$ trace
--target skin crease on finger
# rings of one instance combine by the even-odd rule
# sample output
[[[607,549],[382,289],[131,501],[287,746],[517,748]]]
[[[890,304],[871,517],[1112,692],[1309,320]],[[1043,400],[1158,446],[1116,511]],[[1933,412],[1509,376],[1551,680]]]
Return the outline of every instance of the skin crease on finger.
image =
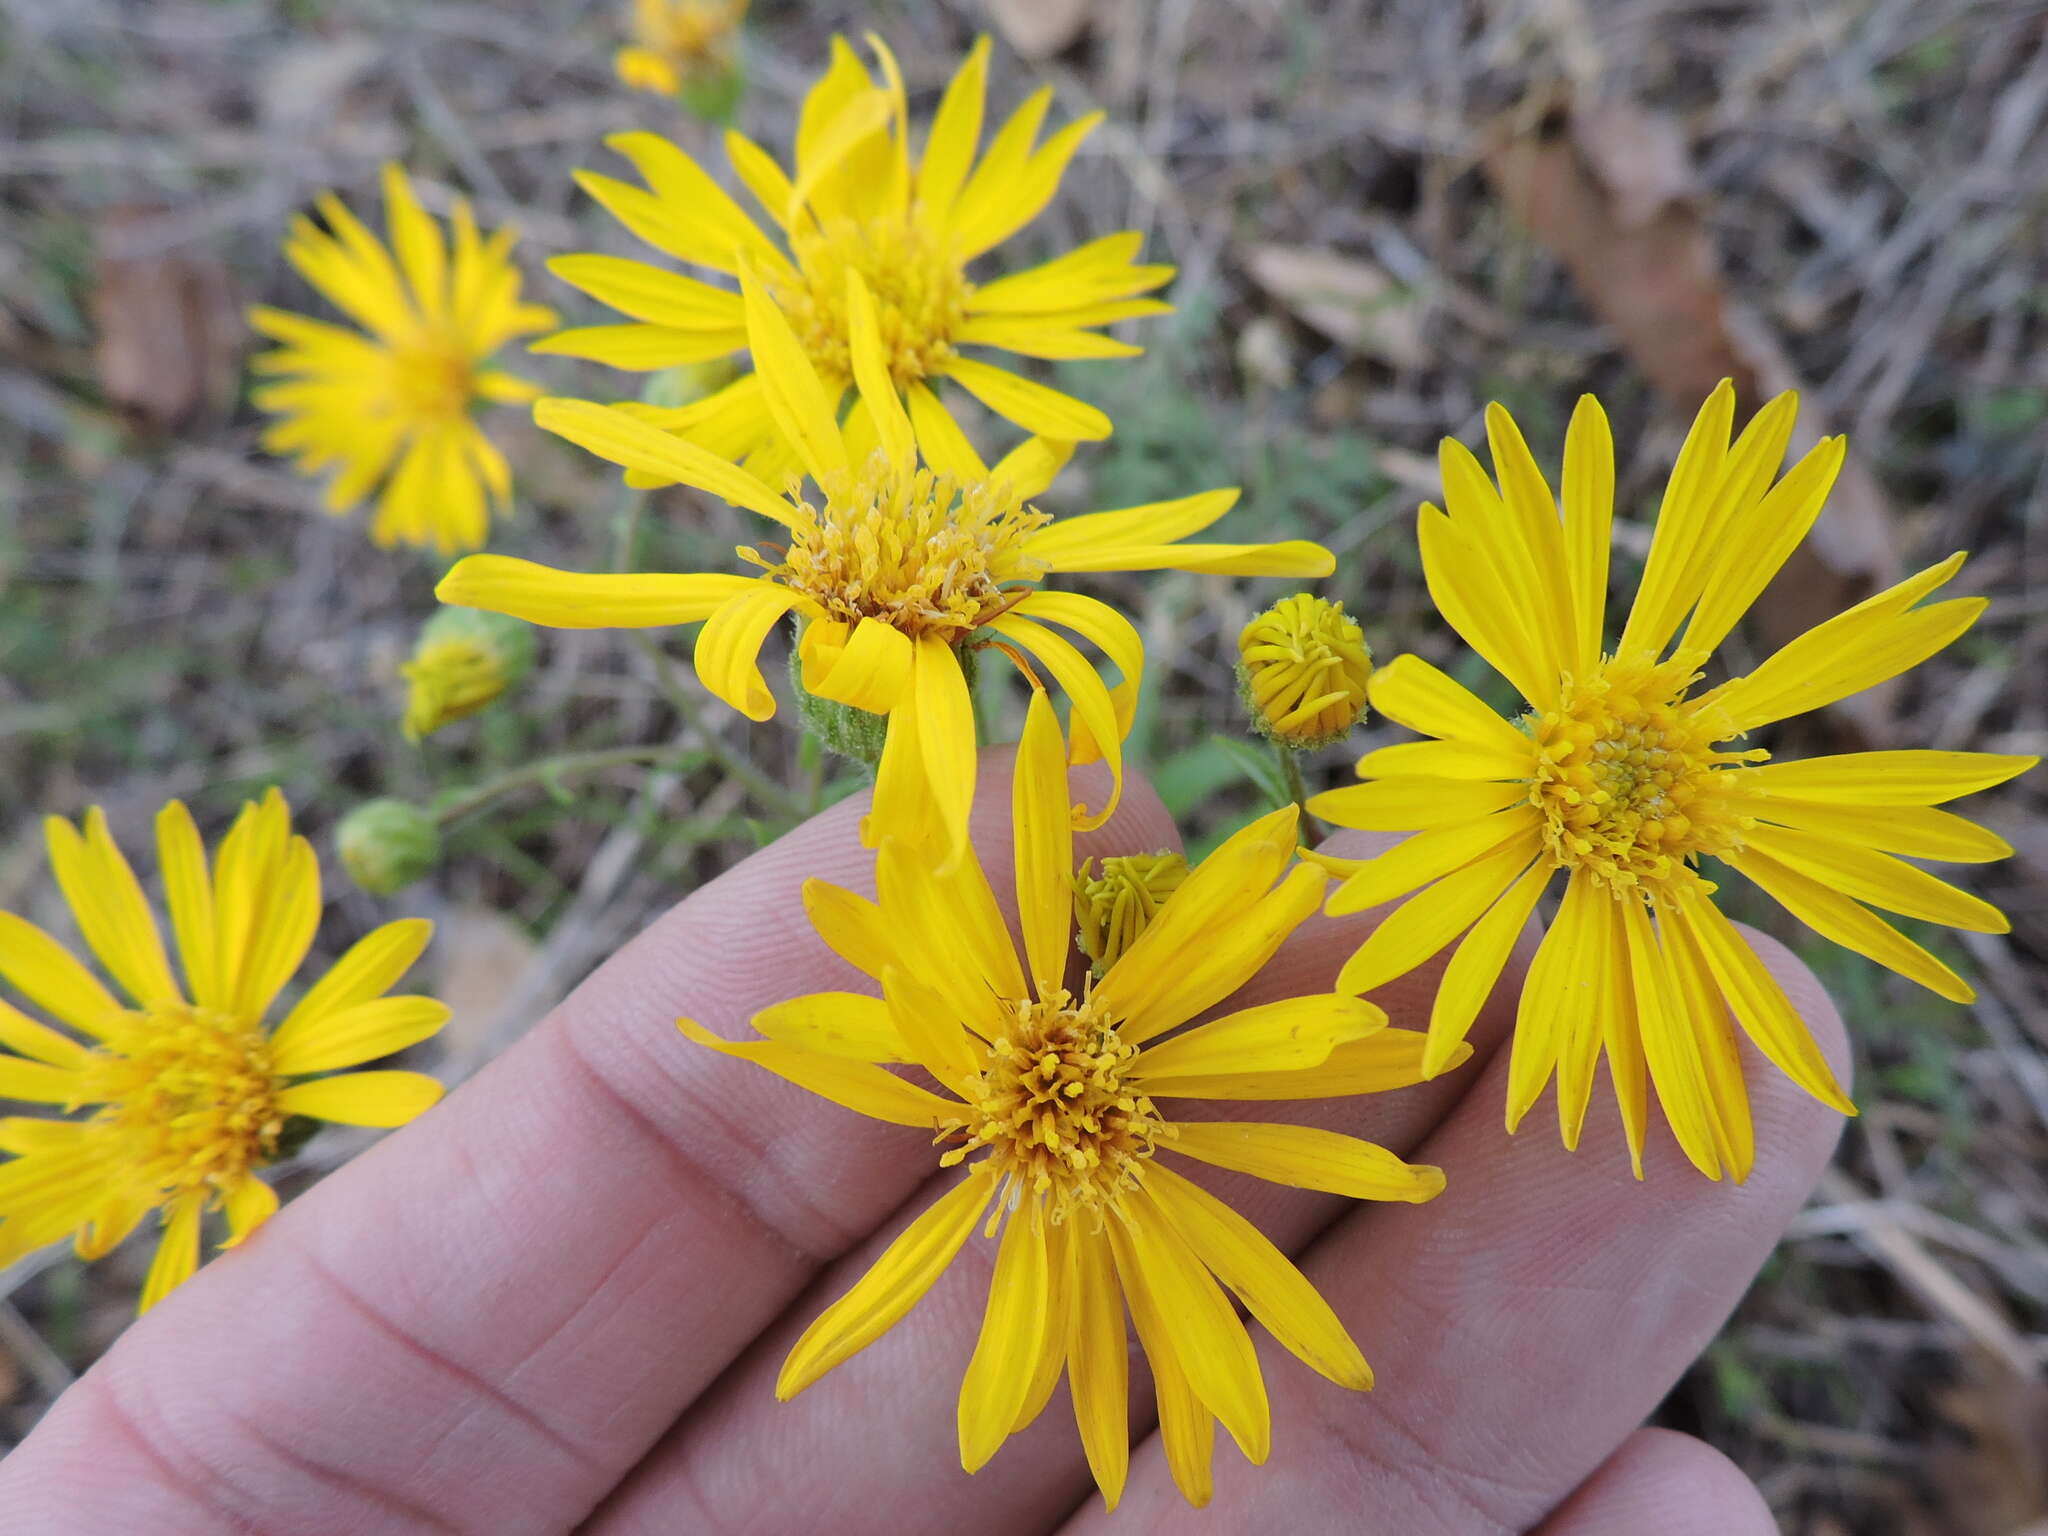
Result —
[[[817,1270],[888,1217],[922,1178],[928,1136],[850,1114],[749,1065],[690,1048],[674,1030],[680,1012],[736,1037],[754,1010],[797,993],[866,983],[815,939],[799,897],[809,875],[872,892],[872,858],[856,842],[864,796],[825,813],[689,897],[613,958],[531,1034],[419,1122],[391,1136],[287,1208],[242,1248],[220,1257],[132,1329],[0,1466],[0,1504],[9,1536],[65,1536],[81,1530],[183,1532],[562,1532],[582,1518],[720,1371],[801,1293]],[[1134,783],[1111,826],[1077,840],[1082,853],[1140,851],[1171,838],[1170,820],[1146,787]],[[1006,888],[1008,753],[985,756],[975,832]],[[1078,794],[1101,794],[1100,769],[1075,775]]]
[[[830,1270],[669,1435],[589,1527],[605,1536],[650,1536],[675,1530],[679,1521],[721,1532],[827,1529],[845,1533],[955,1530],[1002,1512],[1001,1531],[1047,1531],[1086,1497],[1092,1487],[1063,1386],[1036,1422],[970,1479],[960,1469],[954,1429],[955,1402],[986,1298],[993,1243],[973,1239],[912,1313],[881,1339],[787,1404],[775,1401],[772,1388],[783,1356],[812,1318],[858,1278],[902,1228],[959,1175],[932,1177],[883,1230]],[[1233,1106],[1175,1099],[1168,1112],[1183,1118],[1285,1120],[1339,1129],[1409,1153],[1477,1079],[1470,1064],[1432,1083],[1377,1096]],[[1261,974],[1214,1013],[1329,988],[1344,960],[1383,915],[1377,911],[1340,919],[1310,918]],[[1288,1188],[1175,1158],[1174,1169],[1218,1193],[1287,1250],[1297,1250],[1356,1202]],[[1441,958],[1373,994],[1397,1024],[1418,1028],[1425,1022]],[[1506,1038],[1515,983],[1535,940],[1527,934],[1504,987],[1474,1027],[1475,1048],[1486,1053]],[[1371,1361],[1379,1336],[1397,1324],[1373,1308],[1339,1309]],[[1299,1378],[1303,1390],[1329,1397],[1336,1412],[1350,1394],[1282,1355],[1266,1370]],[[1337,856],[1363,857],[1395,841],[1384,835],[1346,832],[1325,845]],[[1150,1430],[1152,1409],[1141,1356],[1133,1356],[1133,1415],[1141,1434]],[[1391,1219],[1428,1222],[1432,1208],[1387,1207]],[[990,870],[1000,898],[1010,901],[1005,873]],[[923,1168],[935,1167],[935,1153],[924,1147],[915,1154]]]
[[[1219,1448],[1214,1503],[1191,1515],[1172,1486],[1155,1440],[1134,1461],[1124,1507],[1105,1520],[1098,1502],[1067,1525],[1068,1536],[1205,1531],[1250,1533],[1281,1525],[1304,1531],[1386,1530],[1408,1536],[1510,1536],[1538,1526],[1644,1419],[1718,1329],[1817,1180],[1842,1129],[1839,1116],[1812,1101],[1745,1046],[1744,1062],[1756,1126],[1757,1164],[1745,1186],[1709,1182],[1692,1170],[1653,1113],[1644,1183],[1631,1178],[1614,1106],[1597,1102],[1578,1153],[1564,1151],[1539,1110],[1516,1137],[1502,1134],[1507,1054],[1496,1051],[1475,1088],[1416,1153],[1446,1169],[1448,1192],[1421,1213],[1365,1206],[1318,1238],[1302,1265],[1342,1316],[1399,1319],[1381,1338],[1374,1393],[1336,1403],[1307,1387],[1268,1340],[1259,1346],[1273,1400],[1275,1456],[1260,1470]],[[1840,1075],[1848,1072],[1848,1044],[1838,1015],[1809,971],[1772,939],[1750,935]]]
[[[1726,1456],[1692,1437],[1653,1427],[1635,1432],[1533,1535],[1544,1536],[1776,1536],[1777,1523],[1756,1487]]]

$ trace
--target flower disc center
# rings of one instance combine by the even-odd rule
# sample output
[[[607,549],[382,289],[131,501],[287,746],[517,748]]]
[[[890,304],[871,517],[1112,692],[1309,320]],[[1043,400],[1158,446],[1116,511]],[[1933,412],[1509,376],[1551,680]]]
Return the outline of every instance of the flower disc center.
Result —
[[[901,389],[939,373],[954,356],[953,339],[966,323],[966,304],[972,288],[958,260],[905,213],[863,219],[826,219],[792,233],[791,242],[801,277],[800,285],[778,285],[775,294],[808,356],[829,387],[843,389],[852,379],[846,307],[847,272],[858,271],[873,297],[881,342],[894,383]]]

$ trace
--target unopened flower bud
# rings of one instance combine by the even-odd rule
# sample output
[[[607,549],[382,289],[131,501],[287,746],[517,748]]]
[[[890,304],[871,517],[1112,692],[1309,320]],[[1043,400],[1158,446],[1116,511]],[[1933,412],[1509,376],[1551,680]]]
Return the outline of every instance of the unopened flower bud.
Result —
[[[482,710],[531,669],[535,648],[533,630],[527,623],[499,614],[461,607],[445,607],[424,626],[411,657],[400,669],[410,688],[402,729],[407,739],[416,742],[448,724]]]
[[[364,803],[342,819],[336,831],[336,848],[345,869],[357,885],[373,895],[386,896],[398,892],[431,872],[439,862],[442,841],[435,819],[423,808],[395,798],[381,798]]]
[[[1249,622],[1239,636],[1241,690],[1256,729],[1277,743],[1297,751],[1324,747],[1346,735],[1364,717],[1372,660],[1359,625],[1346,615],[1341,604],[1302,592],[1282,600]]]
[[[730,122],[746,84],[739,51],[739,33],[749,0],[634,0],[631,22],[634,43],[618,51],[613,62],[619,79],[627,87],[676,97],[683,109],[707,121]]]
[[[1094,859],[1084,860],[1072,878],[1078,943],[1100,977],[1131,945],[1187,877],[1190,865],[1180,854],[1163,852],[1155,854],[1105,857],[1099,874],[1093,873]]]

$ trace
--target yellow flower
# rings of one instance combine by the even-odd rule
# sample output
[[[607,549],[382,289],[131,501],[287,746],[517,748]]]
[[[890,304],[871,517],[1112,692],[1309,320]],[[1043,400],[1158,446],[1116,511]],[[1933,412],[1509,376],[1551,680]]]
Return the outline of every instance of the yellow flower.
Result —
[[[444,553],[479,547],[485,542],[489,505],[503,511],[512,487],[505,459],[470,418],[478,402],[527,401],[539,393],[532,384],[484,365],[506,341],[554,326],[552,310],[520,302],[520,275],[508,256],[515,236],[509,228],[481,238],[466,201],[454,204],[452,255],[398,165],[385,165],[382,177],[391,245],[388,249],[331,193],[317,200],[327,231],[301,215],[284,249],[294,268],[362,331],[263,305],[248,311],[252,326],[283,345],[254,358],[253,371],[281,378],[252,392],[256,406],[281,418],[264,433],[263,444],[310,477],[333,472],[325,500],[330,511],[344,514],[382,485],[370,531],[376,544],[430,546]]]
[[[634,44],[619,50],[614,59],[617,76],[626,87],[672,96],[691,83],[726,74],[733,66],[738,31],[748,9],[748,0],[633,0],[631,23]]]
[[[408,699],[402,729],[407,739],[414,742],[487,707],[530,670],[535,652],[531,627],[503,616],[459,607],[442,608],[423,628],[412,655],[399,669],[408,685]]]
[[[1131,724],[1144,657],[1137,630],[1112,607],[1081,595],[1041,590],[1046,573],[1170,569],[1251,575],[1327,574],[1334,562],[1326,549],[1300,541],[1258,545],[1178,544],[1228,511],[1234,489],[1055,522],[1030,504],[1061,465],[1064,448],[1031,440],[990,471],[963,441],[952,449],[914,442],[911,422],[888,381],[875,306],[857,272],[846,277],[860,401],[843,428],[835,422],[831,397],[784,318],[751,275],[743,276],[752,350],[763,397],[797,450],[817,494],[765,481],[618,408],[570,400],[541,401],[539,423],[653,483],[684,482],[770,519],[784,542],[739,551],[759,574],[577,575],[495,555],[458,562],[437,590],[442,599],[560,628],[639,627],[706,621],[695,646],[696,673],[709,691],[757,721],[776,709],[757,662],[764,640],[786,613],[802,616],[802,685],[815,697],[889,717],[868,835],[914,836],[932,818],[953,849],[963,845],[975,776],[975,729],[958,648],[994,645],[1029,671],[1032,657],[1074,700],[1076,761],[1105,758],[1115,779],[1106,803],[1081,824],[1100,825],[1121,792],[1121,743]],[[1047,625],[1065,628],[1103,650],[1123,677],[1110,689],[1078,648]]]
[[[0,1150],[14,1156],[0,1168],[0,1266],[68,1234],[88,1261],[110,1252],[154,1209],[162,1215],[162,1236],[141,1297],[145,1312],[198,1267],[202,1213],[219,1208],[236,1243],[276,1211],[277,1195],[257,1174],[275,1155],[288,1116],[380,1127],[404,1124],[434,1103],[442,1090],[430,1076],[404,1071],[342,1071],[422,1041],[441,1027],[449,1010],[428,997],[383,996],[424,949],[432,925],[419,919],[390,923],[359,942],[269,1030],[263,1020],[311,947],[321,908],[318,863],[306,840],[292,835],[285,800],[273,789],[260,805],[248,804],[219,848],[211,873],[196,827],[182,803],[172,802],[157,817],[159,857],[185,987],[181,988],[140,884],[94,808],[79,829],[59,817],[46,824],[57,879],[90,949],[128,997],[119,998],[55,938],[16,915],[0,912],[0,977],[73,1034],[49,1026],[1,1001],[0,1098],[54,1106],[72,1118],[0,1118]]]
[[[2007,931],[1997,910],[1893,855],[1973,863],[2010,854],[2002,839],[1933,805],[2008,780],[2038,759],[1962,752],[1879,751],[1767,764],[1768,752],[1735,744],[1761,726],[1838,701],[1915,666],[1964,633],[1986,605],[1973,597],[1917,606],[1959,570],[1959,553],[1807,631],[1750,672],[1692,694],[1714,651],[1813,525],[1843,459],[1842,439],[1823,440],[1773,483],[1792,432],[1795,397],[1771,400],[1730,444],[1735,395],[1725,382],[1704,405],[1677,460],[1633,607],[1613,648],[1603,647],[1614,477],[1612,440],[1598,404],[1582,398],[1565,439],[1562,519],[1537,463],[1505,410],[1489,408],[1488,427],[1499,490],[1461,444],[1441,446],[1448,514],[1424,505],[1418,530],[1426,579],[1443,616],[1527,701],[1512,723],[1419,657],[1402,656],[1373,676],[1370,701],[1384,716],[1437,739],[1373,751],[1357,765],[1367,783],[1315,797],[1309,810],[1340,825],[1418,833],[1377,859],[1352,863],[1328,910],[1354,912],[1429,887],[1393,912],[1343,969],[1340,990],[1364,992],[1411,968],[1459,936],[1429,1022],[1431,1069],[1462,1039],[1553,872],[1569,880],[1520,998],[1506,1116],[1512,1131],[1555,1073],[1564,1143],[1577,1145],[1598,1058],[1606,1053],[1638,1177],[1650,1085],[1688,1158],[1709,1177],[1746,1177],[1754,1149],[1735,1031],[1814,1097],[1844,1113],[1855,1113],[1783,990],[1717,906],[1700,862],[1708,856],[1746,877],[1817,933],[1960,1002],[1974,994],[1950,968],[1885,922],[1871,907],[1977,932]]]
[[[1078,944],[1098,976],[1114,963],[1149,925],[1190,872],[1187,860],[1179,853],[1163,852],[1155,854],[1104,857],[1099,874],[1095,873],[1093,859],[1084,861],[1073,877],[1074,907]]]
[[[1001,1232],[980,1340],[967,1367],[957,1410],[962,1465],[972,1473],[1038,1414],[1065,1372],[1085,1453],[1108,1505],[1116,1505],[1128,1470],[1125,1305],[1153,1369],[1168,1465],[1189,1500],[1206,1502],[1214,1424],[1219,1420],[1253,1463],[1266,1459],[1271,1428],[1261,1372],[1229,1292],[1302,1361],[1344,1387],[1367,1389],[1372,1374],[1344,1327],[1303,1275],[1253,1225],[1167,1164],[1173,1156],[1355,1198],[1423,1202],[1442,1191],[1443,1175],[1355,1138],[1295,1124],[1174,1119],[1174,1100],[1321,1098],[1400,1087],[1418,1080],[1421,1035],[1391,1028],[1376,1005],[1327,993],[1267,1003],[1172,1033],[1253,976],[1320,901],[1321,873],[1291,862],[1296,814],[1291,806],[1245,828],[1196,868],[1160,916],[1093,987],[1076,996],[1064,984],[1072,940],[1072,843],[1060,731],[1045,694],[1035,694],[1019,750],[1014,792],[1014,867],[1023,941],[1020,957],[982,870],[971,855],[943,874],[891,839],[878,854],[879,904],[814,880],[804,890],[819,935],[880,985],[881,999],[841,992],[799,998],[754,1016],[762,1041],[730,1043],[683,1019],[684,1034],[865,1115],[929,1131],[959,1178],[793,1346],[777,1394],[788,1399],[879,1337],[911,1310],[987,1215],[986,1237]]]
[[[1372,660],[1359,626],[1345,614],[1341,604],[1301,592],[1282,600],[1247,624],[1239,636],[1241,682],[1245,699],[1260,733],[1292,749],[1312,750],[1333,744],[1356,726],[1365,713]]]
[[[842,38],[834,40],[832,66],[804,100],[792,174],[737,132],[725,136],[732,168],[780,232],[773,239],[678,146],[648,132],[615,135],[606,142],[636,166],[649,190],[596,174],[579,172],[579,183],[645,243],[681,263],[731,276],[750,266],[787,316],[833,407],[854,384],[847,278],[858,274],[873,297],[886,370],[924,441],[950,443],[963,436],[932,386],[946,379],[1031,435],[1068,442],[1108,437],[1112,423],[1095,407],[962,352],[985,348],[1045,359],[1124,357],[1141,350],[1099,334],[1112,321],[1167,312],[1171,306],[1142,296],[1170,280],[1172,267],[1135,263],[1142,236],[1134,231],[1106,236],[1038,266],[985,280],[969,279],[968,267],[1030,223],[1051,202],[1074,151],[1101,118],[1099,112],[1068,125],[1033,147],[1053,93],[1041,88],[1000,128],[979,159],[989,45],[978,42],[944,93],[921,155],[913,166],[903,85],[893,56],[874,41],[884,81],[878,85]],[[747,323],[738,293],[646,263],[592,253],[553,259],[549,270],[635,322],[567,330],[533,349],[650,371],[737,353],[747,346]],[[758,373],[749,373],[701,403],[643,415],[731,460],[760,455],[749,465],[774,484],[800,459],[780,433]]]

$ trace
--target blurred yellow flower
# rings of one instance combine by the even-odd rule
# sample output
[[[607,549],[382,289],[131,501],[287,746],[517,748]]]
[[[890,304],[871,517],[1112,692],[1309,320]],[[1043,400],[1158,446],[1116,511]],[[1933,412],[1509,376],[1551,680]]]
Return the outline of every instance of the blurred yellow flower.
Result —
[[[752,474],[615,406],[547,399],[535,408],[539,424],[630,470],[645,483],[684,482],[771,520],[783,541],[739,552],[759,574],[573,574],[510,558],[476,555],[457,564],[437,589],[440,599],[562,628],[643,627],[705,621],[694,652],[698,676],[709,691],[757,721],[776,710],[757,660],[765,639],[786,613],[802,617],[801,680],[811,695],[890,719],[865,836],[918,837],[933,827],[954,850],[963,845],[975,779],[975,725],[959,648],[994,646],[1027,670],[1038,663],[1074,701],[1077,762],[1103,757],[1114,774],[1109,797],[1080,823],[1099,826],[1121,794],[1121,743],[1131,726],[1144,655],[1137,631],[1116,609],[1084,596],[1040,589],[1047,573],[1171,569],[1246,575],[1323,575],[1335,564],[1326,549],[1301,541],[1251,545],[1177,543],[1219,519],[1237,498],[1235,489],[1055,522],[1031,504],[1063,462],[1066,445],[1030,440],[991,471],[967,445],[919,444],[887,373],[876,308],[858,273],[849,273],[847,299],[859,404],[843,427],[835,421],[831,395],[781,313],[751,274],[743,275],[751,347],[762,397],[797,450],[817,496]],[[1102,650],[1123,674],[1113,689],[1054,624]]]
[[[331,475],[325,504],[340,515],[378,491],[370,535],[379,546],[416,545],[450,553],[483,545],[491,509],[504,510],[512,482],[504,458],[470,417],[479,402],[531,401],[540,391],[522,379],[484,365],[509,340],[554,326],[552,310],[520,301],[521,278],[509,255],[515,236],[509,228],[482,238],[465,200],[454,204],[452,254],[435,220],[421,208],[401,167],[386,164],[382,173],[390,245],[388,249],[331,193],[317,199],[327,230],[302,215],[296,220],[284,254],[301,275],[361,330],[262,305],[248,311],[251,326],[282,345],[253,359],[253,371],[280,379],[253,390],[254,404],[279,418],[262,436],[266,450],[290,457],[304,476]]]
[[[1981,597],[1918,605],[1960,569],[1960,553],[1814,627],[1747,673],[1691,695],[1713,653],[1816,521],[1843,459],[1843,440],[1824,439],[1778,479],[1797,405],[1790,393],[1769,402],[1731,443],[1735,392],[1725,382],[1702,408],[1672,473],[1634,604],[1613,650],[1603,648],[1615,461],[1605,416],[1591,396],[1581,399],[1566,435],[1562,511],[1510,416],[1496,405],[1487,417],[1498,488],[1462,444],[1442,444],[1447,513],[1424,505],[1419,529],[1425,579],[1442,614],[1527,703],[1513,722],[1417,656],[1402,656],[1373,675],[1370,700],[1382,715],[1436,739],[1381,748],[1358,763],[1362,784],[1315,797],[1310,812],[1343,826],[1418,833],[1371,861],[1325,861],[1349,871],[1328,910],[1358,912],[1427,886],[1383,922],[1343,969],[1339,990],[1365,992],[1408,970],[1466,933],[1449,963],[1431,1015],[1429,1068],[1457,1049],[1553,873],[1569,879],[1521,996],[1509,1076],[1508,1129],[1513,1130],[1555,1073],[1563,1140],[1575,1147],[1604,1050],[1638,1176],[1651,1086],[1686,1156],[1708,1177],[1748,1175],[1754,1144],[1735,1031],[1823,1104],[1855,1113],[1781,985],[1717,906],[1700,862],[1709,856],[1746,877],[1816,932],[1959,1002],[1974,996],[1956,973],[1869,908],[1983,933],[2008,929],[1997,910],[1892,855],[1972,863],[2008,856],[2004,840],[1933,805],[2008,780],[2038,759],[1963,752],[1881,751],[1765,765],[1769,752],[1733,744],[1766,724],[1825,706],[1906,671],[1959,637],[1986,607]]]
[[[674,96],[693,83],[724,76],[735,66],[738,34],[750,0],[633,0],[630,25],[634,43],[617,51],[614,63],[619,80],[629,88]]]
[[[688,1039],[759,1066],[858,1113],[931,1132],[962,1175],[794,1345],[779,1376],[778,1396],[789,1398],[886,1333],[916,1305],[984,1219],[997,1247],[982,1330],[962,1383],[957,1416],[962,1466],[973,1473],[1039,1414],[1065,1374],[1085,1455],[1109,1507],[1120,1499],[1128,1467],[1126,1305],[1152,1368],[1168,1467],[1191,1503],[1206,1503],[1217,1421],[1255,1464],[1268,1455],[1271,1418],[1261,1371],[1232,1295],[1287,1349],[1340,1386],[1368,1389],[1372,1373],[1342,1323],[1293,1262],[1229,1206],[1167,1165],[1167,1155],[1353,1198],[1423,1203],[1443,1190],[1443,1174],[1352,1137],[1296,1124],[1175,1119],[1175,1099],[1263,1100],[1329,1097],[1397,1088],[1419,1080],[1421,1035],[1389,1027],[1375,1004],[1325,993],[1262,1004],[1180,1030],[1258,972],[1320,901],[1321,872],[1292,862],[1296,811],[1290,806],[1243,829],[1193,871],[1157,920],[1078,998],[1064,984],[1072,943],[1072,845],[1063,743],[1050,701],[1035,692],[1018,752],[1012,827],[1022,954],[972,853],[945,874],[890,839],[878,855],[879,904],[814,880],[804,894],[820,937],[879,984],[881,998],[843,992],[798,998],[755,1015],[760,1041],[728,1042],[683,1019]]]
[[[89,947],[129,999],[123,1002],[54,937],[14,914],[0,913],[0,978],[74,1034],[50,1027],[0,1000],[0,1098],[56,1107],[72,1118],[0,1118],[0,1150],[14,1156],[0,1168],[0,1266],[68,1234],[88,1261],[112,1250],[154,1209],[162,1214],[162,1235],[140,1301],[145,1311],[196,1270],[203,1212],[219,1209],[237,1243],[275,1212],[278,1196],[257,1174],[275,1155],[288,1116],[383,1128],[405,1123],[435,1103],[442,1090],[432,1077],[406,1071],[338,1071],[397,1052],[434,1034],[448,1017],[445,1005],[425,997],[384,995],[423,950],[432,926],[419,919],[390,923],[361,940],[269,1030],[262,1021],[312,945],[321,907],[318,863],[306,840],[292,835],[286,803],[276,790],[244,808],[209,867],[196,827],[182,803],[169,803],[156,819],[160,862],[185,988],[180,987],[141,886],[94,808],[81,829],[53,816],[46,831],[55,874]]]
[[[640,171],[648,190],[593,173],[578,173],[581,185],[649,246],[685,264],[732,276],[749,266],[784,313],[823,386],[829,411],[853,385],[847,278],[857,274],[872,296],[887,375],[924,441],[950,448],[963,434],[932,386],[946,380],[1033,436],[1069,442],[1107,437],[1112,423],[1093,406],[962,352],[977,347],[1048,359],[1125,357],[1142,350],[1099,334],[1109,322],[1169,311],[1168,304],[1142,297],[1171,279],[1172,267],[1137,264],[1138,232],[1108,235],[1035,267],[982,281],[967,276],[970,265],[1029,224],[1050,202],[1077,147],[1101,118],[1093,113],[1034,145],[1053,93],[1042,87],[1000,128],[979,160],[989,48],[978,42],[944,93],[921,155],[913,165],[903,85],[893,56],[873,40],[883,79],[877,83],[843,39],[834,39],[831,69],[808,94],[799,119],[793,175],[746,137],[728,132],[725,145],[737,176],[773,221],[781,240],[770,237],[684,150],[652,133],[624,133],[606,141]],[[737,353],[748,345],[742,298],[728,289],[645,262],[579,253],[554,259],[549,269],[633,322],[565,330],[533,348],[637,370],[655,370]],[[783,436],[756,371],[700,402],[674,410],[641,409],[650,421],[754,469],[773,485],[801,460]]]
[[[1353,730],[1365,713],[1372,660],[1359,625],[1345,614],[1342,604],[1301,592],[1282,600],[1247,624],[1239,636],[1240,676],[1244,697],[1260,733],[1292,749],[1311,750],[1329,745]]]
[[[1189,874],[1188,860],[1176,852],[1104,857],[1098,874],[1092,859],[1084,861],[1073,877],[1077,942],[1098,976],[1117,960],[1142,933]]]

